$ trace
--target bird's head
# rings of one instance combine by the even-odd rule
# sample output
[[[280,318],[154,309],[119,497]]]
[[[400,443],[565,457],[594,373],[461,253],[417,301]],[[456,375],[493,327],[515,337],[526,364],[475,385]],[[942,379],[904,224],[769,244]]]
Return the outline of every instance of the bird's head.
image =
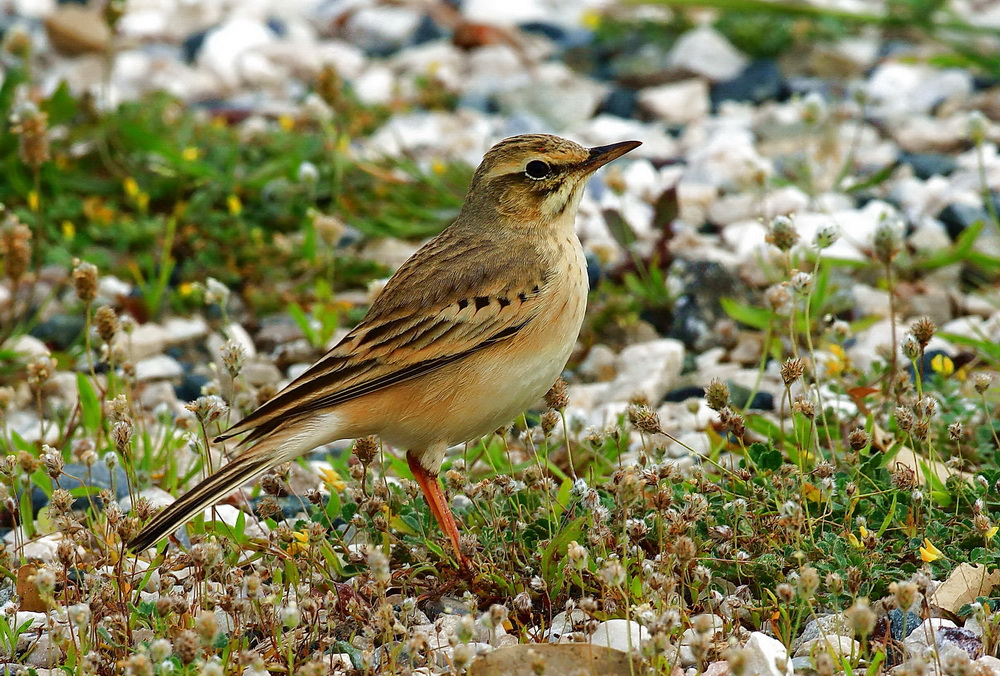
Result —
[[[639,146],[639,141],[629,141],[592,148],[552,135],[532,134],[508,138],[494,145],[485,155],[472,180],[466,202],[466,215],[475,218],[494,214],[523,223],[543,224],[563,218],[573,219],[587,178],[602,166]]]

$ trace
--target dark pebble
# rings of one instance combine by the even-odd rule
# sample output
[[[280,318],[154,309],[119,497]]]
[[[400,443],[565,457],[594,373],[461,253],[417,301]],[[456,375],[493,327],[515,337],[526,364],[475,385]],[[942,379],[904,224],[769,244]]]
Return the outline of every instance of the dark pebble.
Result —
[[[637,107],[637,90],[616,86],[612,89],[600,104],[598,110],[598,114],[607,114],[627,119],[634,117]]]
[[[31,328],[30,335],[40,340],[56,351],[65,351],[75,343],[81,336],[85,327],[85,320],[82,313],[77,315],[60,314],[52,317]]]
[[[942,350],[937,349],[933,350],[929,350],[925,352],[922,363],[922,370],[923,378],[925,379],[933,374],[932,362],[935,357],[940,356],[951,358],[952,357]],[[908,368],[910,374],[911,380],[915,380],[915,374],[913,364],[909,363]]]
[[[713,109],[717,108],[719,104],[725,101],[749,102],[756,104],[774,100],[785,100],[788,96],[789,90],[777,62],[770,59],[759,59],[748,64],[742,72],[733,79],[715,84],[712,88],[710,94]]]
[[[900,163],[910,165],[916,177],[925,180],[935,175],[946,176],[954,172],[957,167],[954,157],[948,155],[936,153],[914,153],[902,152],[899,157]]]
[[[200,31],[192,34],[183,40],[182,45],[182,52],[185,63],[193,64],[197,58],[204,43],[208,31]]]
[[[687,386],[670,391],[666,394],[663,401],[673,403],[681,403],[693,398],[701,398],[705,396],[705,391],[704,387],[696,386]]]
[[[428,15],[424,15],[421,20],[411,39],[412,45],[418,45],[444,38],[446,34],[436,22]]]
[[[78,491],[82,488],[90,489],[91,495],[78,497],[73,504],[73,509],[85,509],[91,504],[101,506],[102,504],[97,494],[99,490],[112,489],[117,500],[129,496],[128,477],[124,469],[119,464],[114,467],[113,473],[103,461],[99,461],[89,468],[81,464],[71,463],[65,466],[63,476],[59,477],[58,486],[69,491]]]
[[[967,228],[981,221],[986,222],[989,218],[987,211],[981,207],[972,205],[960,204],[949,204],[936,216],[945,226],[949,236],[953,241]]]
[[[202,387],[208,383],[208,377],[197,373],[188,372],[183,375],[180,384],[174,386],[175,394],[181,402],[190,402],[195,400],[201,396]]]
[[[752,398],[750,389],[731,382],[727,383],[730,390],[730,399],[734,408],[743,409],[773,410],[774,406],[773,395],[763,392],[755,392]]]
[[[897,608],[892,610],[888,613],[890,621],[890,628],[893,639],[897,641],[901,641],[911,634],[922,622],[921,618],[914,613],[910,612],[904,615],[903,611]]]
[[[284,37],[287,33],[287,25],[280,17],[270,16],[266,21],[267,27],[280,37]]]
[[[678,299],[669,315],[662,311],[652,318],[642,317],[654,325],[660,333],[680,341],[689,349],[694,349],[702,344],[711,332],[708,324],[704,318],[704,313],[695,299],[690,296],[683,296]],[[669,317],[670,322],[668,326],[663,326],[664,321]]]

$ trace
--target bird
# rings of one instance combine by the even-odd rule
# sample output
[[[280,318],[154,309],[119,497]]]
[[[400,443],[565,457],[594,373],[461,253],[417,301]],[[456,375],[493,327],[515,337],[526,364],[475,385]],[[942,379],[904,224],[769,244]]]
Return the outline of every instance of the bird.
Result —
[[[453,223],[417,250],[390,278],[361,321],[339,342],[279,393],[214,439],[219,443],[243,434],[230,461],[157,514],[127,543],[132,552],[144,551],[247,482],[271,468],[333,441],[376,435],[393,449],[404,449],[407,462],[443,534],[448,537],[460,568],[471,565],[460,546],[459,531],[438,478],[447,448],[489,434],[507,424],[540,400],[562,373],[581,330],[589,288],[587,266],[574,224],[587,179],[599,168],[642,145],[636,140],[589,148],[549,134],[525,134],[504,139],[488,150],[473,175],[462,208]]]

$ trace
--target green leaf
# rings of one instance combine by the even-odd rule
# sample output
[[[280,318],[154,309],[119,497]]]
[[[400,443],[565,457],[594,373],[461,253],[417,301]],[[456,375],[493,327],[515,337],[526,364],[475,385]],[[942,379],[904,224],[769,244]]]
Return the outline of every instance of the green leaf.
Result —
[[[772,313],[766,309],[760,308],[745,304],[729,298],[721,298],[721,305],[724,311],[734,320],[753,328],[764,330],[770,325],[772,318]]]
[[[97,432],[101,427],[101,407],[96,393],[87,375],[83,373],[77,373],[77,380],[81,410],[81,415],[85,428],[90,432]]]
[[[758,442],[751,445],[748,449],[748,454],[753,463],[761,470],[770,471],[774,471],[781,467],[783,460],[781,452],[766,445]]]

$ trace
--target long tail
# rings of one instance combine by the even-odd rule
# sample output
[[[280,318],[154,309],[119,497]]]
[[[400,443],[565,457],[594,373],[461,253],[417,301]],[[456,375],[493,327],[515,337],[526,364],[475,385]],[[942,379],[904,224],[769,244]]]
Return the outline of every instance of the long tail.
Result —
[[[214,505],[219,500],[279,461],[258,445],[220,469],[156,515],[128,544],[129,548],[137,552],[147,549],[191,519],[207,507]]]

